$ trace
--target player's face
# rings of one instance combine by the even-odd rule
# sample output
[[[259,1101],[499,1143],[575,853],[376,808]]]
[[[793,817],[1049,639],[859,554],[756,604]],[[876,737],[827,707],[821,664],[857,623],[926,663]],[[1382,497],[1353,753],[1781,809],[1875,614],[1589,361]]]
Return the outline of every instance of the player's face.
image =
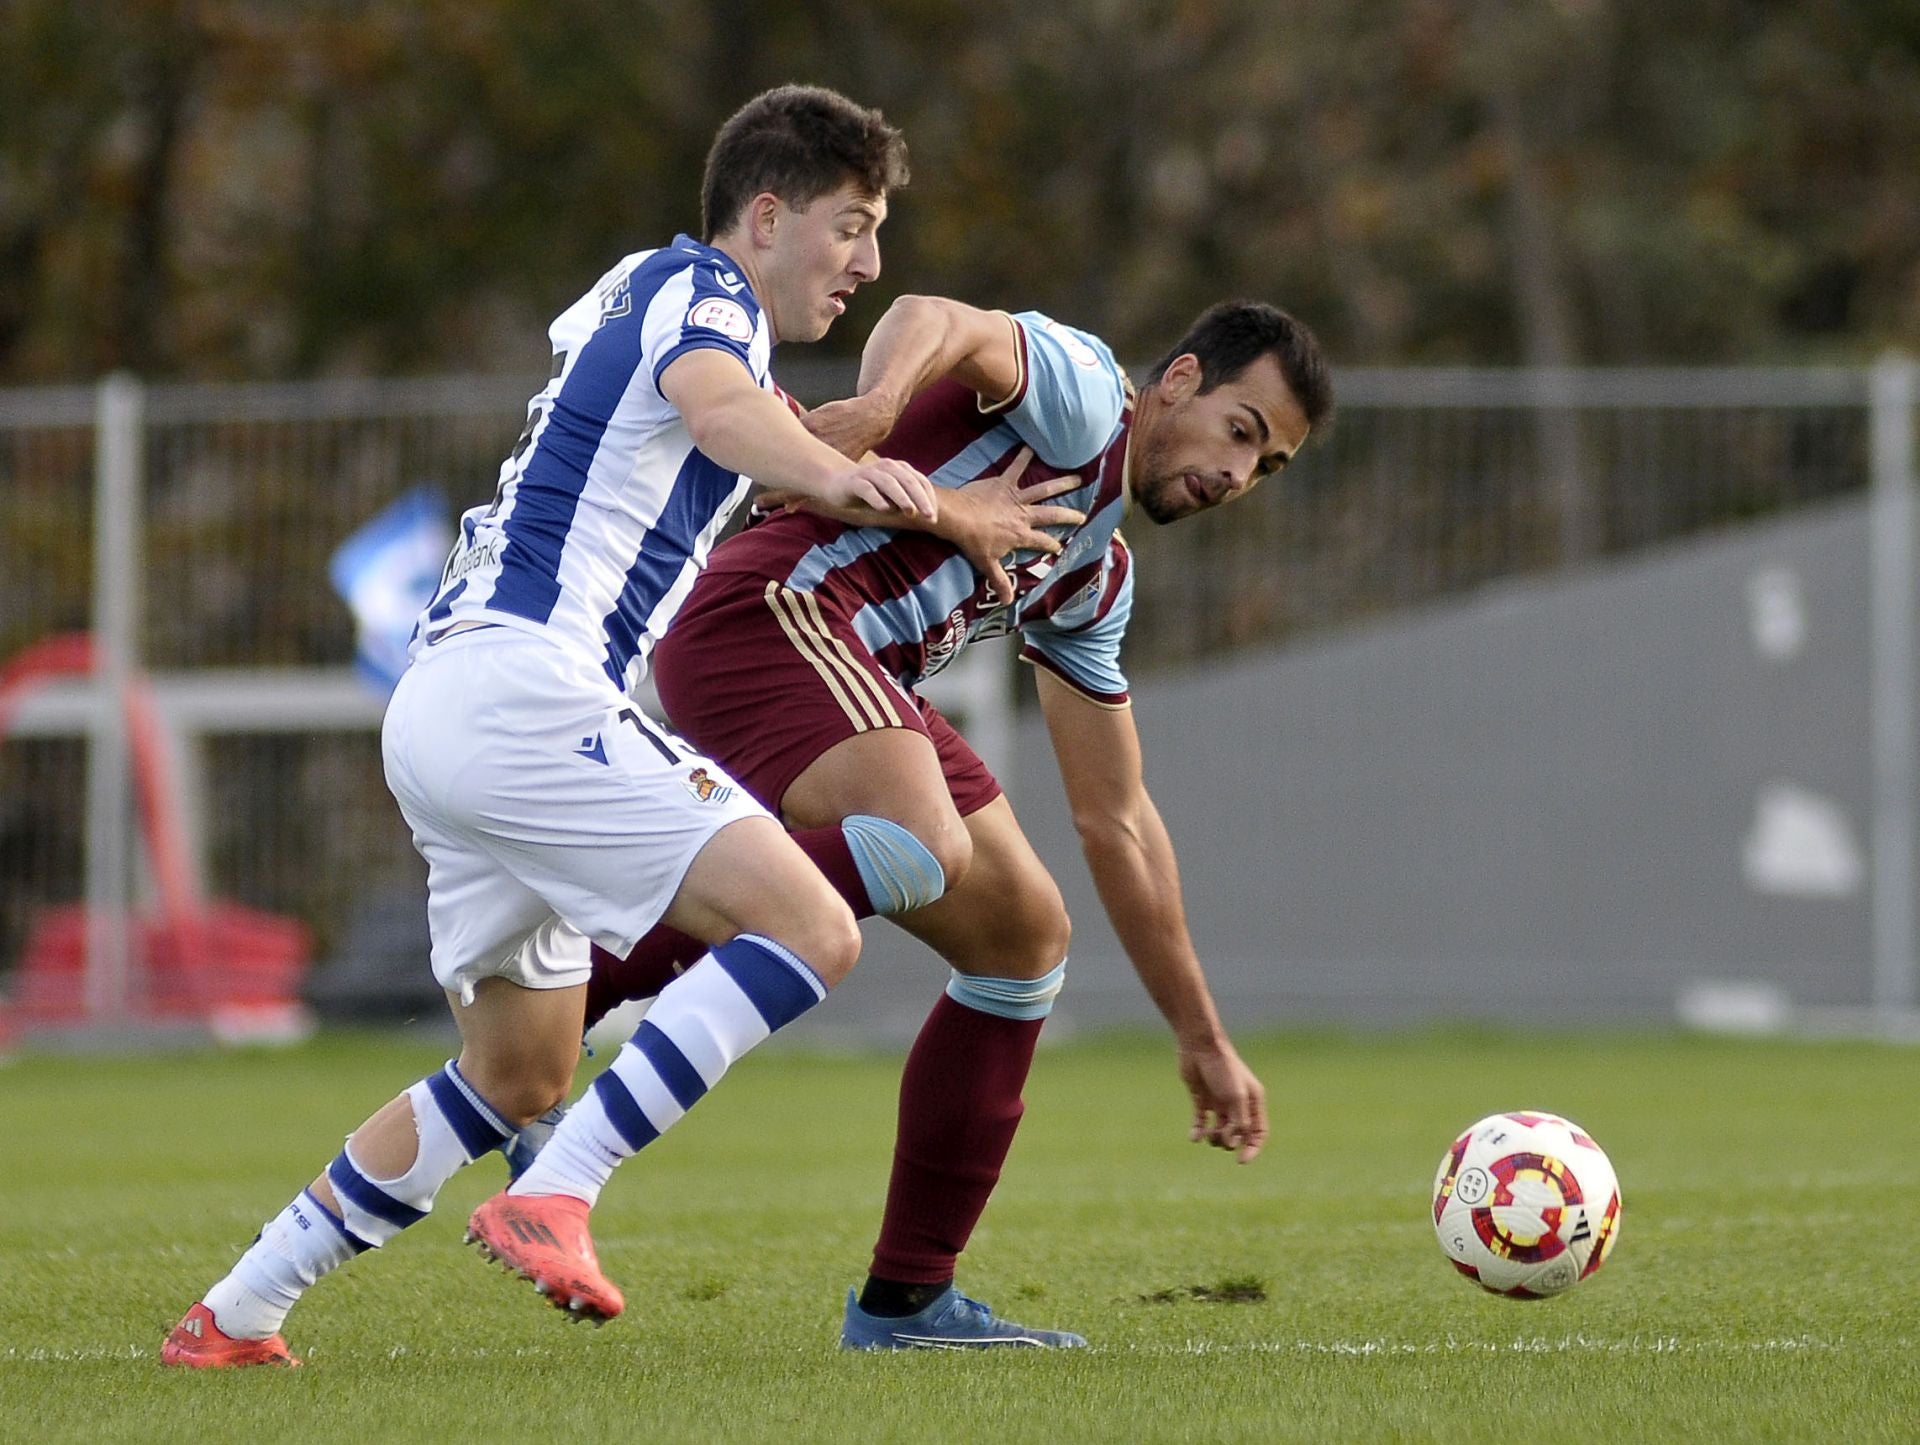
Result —
[[[760,270],[775,338],[780,341],[812,341],[820,339],[845,309],[856,287],[877,277],[881,269],[877,233],[887,214],[886,198],[866,195],[849,183],[797,211],[777,201]]]
[[[1244,494],[1266,476],[1284,467],[1305,440],[1310,427],[1274,356],[1264,354],[1235,377],[1204,393],[1199,390],[1201,372],[1198,359],[1190,354],[1177,358],[1149,391],[1154,403],[1141,409],[1137,447],[1131,466],[1133,499],[1151,520],[1163,524],[1213,508]]]

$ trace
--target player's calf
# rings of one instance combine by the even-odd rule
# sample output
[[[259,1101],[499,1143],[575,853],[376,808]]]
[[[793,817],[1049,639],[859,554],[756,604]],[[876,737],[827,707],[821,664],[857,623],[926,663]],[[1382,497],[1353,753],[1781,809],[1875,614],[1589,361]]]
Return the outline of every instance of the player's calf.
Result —
[[[317,1281],[367,1249],[379,1247],[427,1215],[442,1184],[467,1163],[496,1148],[514,1132],[450,1061],[442,1070],[417,1082],[403,1096],[405,1111],[391,1104],[393,1128],[410,1127],[417,1139],[410,1164],[390,1178],[366,1167],[355,1144],[387,1111],[355,1134],[323,1173],[329,1201],[317,1195],[318,1179],[268,1222],[228,1275],[213,1286],[170,1336],[162,1358],[167,1363],[217,1365],[260,1363],[275,1353],[271,1347],[291,1307]],[[196,1311],[203,1311],[198,1338],[212,1325],[222,1340],[263,1346],[260,1351],[225,1350],[217,1343],[194,1346]]]
[[[601,1273],[587,1227],[587,1214],[616,1167],[672,1127],[745,1053],[824,999],[828,985],[807,963],[771,939],[744,934],[720,946],[664,989],[635,1034],[582,1098],[567,1112],[533,1163],[506,1191],[483,1203],[470,1219],[468,1239],[575,1318],[610,1319],[624,1307],[619,1289]]]

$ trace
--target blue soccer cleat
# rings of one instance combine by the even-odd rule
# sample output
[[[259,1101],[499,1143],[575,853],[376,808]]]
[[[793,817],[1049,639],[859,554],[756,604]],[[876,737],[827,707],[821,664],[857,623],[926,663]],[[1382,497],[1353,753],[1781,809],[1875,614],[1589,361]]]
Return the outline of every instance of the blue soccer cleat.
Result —
[[[519,1179],[530,1166],[565,1114],[566,1106],[561,1103],[501,1143],[498,1147],[506,1160],[510,1171],[510,1182]]]
[[[968,1297],[952,1286],[917,1314],[904,1317],[875,1317],[859,1308],[856,1291],[849,1289],[840,1347],[851,1350],[1035,1348],[1085,1348],[1087,1341],[1075,1333],[1032,1328],[997,1318],[989,1307]]]

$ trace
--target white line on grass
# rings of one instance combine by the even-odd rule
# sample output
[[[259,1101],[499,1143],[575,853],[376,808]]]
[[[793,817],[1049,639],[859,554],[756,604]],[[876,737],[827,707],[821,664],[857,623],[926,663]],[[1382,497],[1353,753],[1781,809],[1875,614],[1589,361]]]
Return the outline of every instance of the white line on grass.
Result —
[[[1808,1335],[1743,1340],[1647,1334],[1612,1337],[1574,1333],[1557,1336],[1518,1336],[1504,1340],[1446,1338],[1425,1340],[1360,1339],[1243,1341],[1221,1342],[1192,1338],[1179,1345],[1135,1345],[1122,1348],[1095,1346],[1091,1353],[1142,1356],[1247,1355],[1324,1355],[1361,1358],[1448,1355],[1585,1354],[1688,1355],[1820,1354],[1859,1351],[1863,1345],[1845,1338]],[[0,1351],[0,1363],[72,1363],[151,1359],[158,1351],[148,1346],[7,1348]],[[555,1352],[547,1347],[459,1347],[394,1344],[379,1352],[387,1359],[477,1361],[512,1358],[547,1358]],[[1920,1342],[1906,1337],[1886,1337],[1865,1344],[1866,1352],[1906,1352]],[[812,1353],[812,1347],[795,1347],[795,1353]]]
[[[1461,1339],[1454,1336],[1425,1341],[1374,1339],[1216,1342],[1190,1339],[1181,1347],[1139,1347],[1135,1352],[1149,1354],[1320,1354],[1362,1357],[1455,1354],[1739,1354],[1842,1352],[1855,1348],[1846,1338],[1805,1335],[1747,1340],[1711,1338],[1689,1339],[1674,1335],[1592,1336],[1578,1333],[1558,1336],[1517,1336],[1507,1340]],[[1875,1347],[1906,1348],[1909,1342],[1903,1339],[1875,1340]]]

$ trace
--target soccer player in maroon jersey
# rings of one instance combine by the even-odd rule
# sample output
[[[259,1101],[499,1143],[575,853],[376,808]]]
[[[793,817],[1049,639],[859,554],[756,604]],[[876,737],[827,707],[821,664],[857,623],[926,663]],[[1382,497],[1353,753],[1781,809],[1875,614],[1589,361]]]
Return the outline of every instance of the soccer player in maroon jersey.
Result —
[[[1287,463],[1332,408],[1331,381],[1313,334],[1283,311],[1254,302],[1227,302],[1205,311],[1135,392],[1100,340],[1033,312],[1009,316],[934,297],[896,301],[865,347],[857,396],[813,411],[808,426],[851,457],[875,449],[948,486],[1013,476],[1079,515],[1051,527],[1061,551],[1014,553],[991,579],[939,538],[856,525],[857,514],[798,510],[769,516],[719,548],[653,658],[659,696],[675,726],[798,832],[803,847],[861,917],[883,912],[938,951],[955,971],[907,1059],[889,1198],[866,1288],[848,1301],[841,1343],[850,1348],[1077,1346],[1080,1336],[1013,1325],[953,1288],[954,1265],[994,1187],[1023,1109],[1021,1094],[1039,1031],[1063,978],[1070,926],[1060,895],[983,762],[914,687],[974,639],[1016,631],[1036,671],[1042,708],[1088,863],[1117,935],[1176,1038],[1179,1073],[1194,1102],[1193,1136],[1251,1161],[1267,1136],[1263,1087],[1238,1056],[1219,1018],[1186,927],[1173,848],[1146,787],[1118,649],[1132,602],[1132,561],[1117,524],[1132,511],[1159,525],[1229,502]],[[624,998],[652,996],[700,946],[660,929],[623,960],[598,953],[587,1012],[590,1021]]]

